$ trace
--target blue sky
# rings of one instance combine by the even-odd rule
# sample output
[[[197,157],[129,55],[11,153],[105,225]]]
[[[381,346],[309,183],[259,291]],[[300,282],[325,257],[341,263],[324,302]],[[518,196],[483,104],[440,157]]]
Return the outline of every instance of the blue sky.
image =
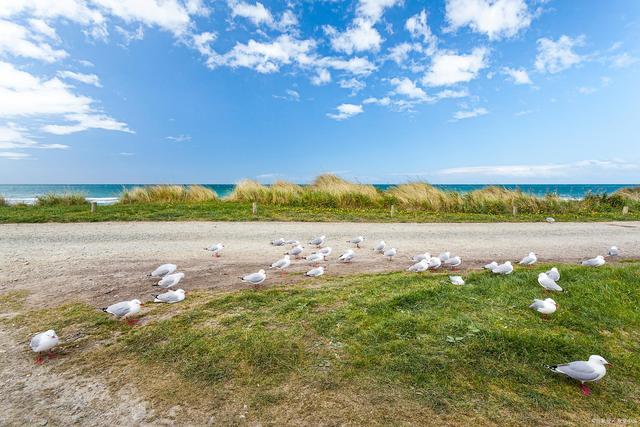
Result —
[[[280,178],[303,183],[326,171],[363,182],[392,183],[419,179],[437,183],[640,183],[640,1],[451,0],[420,2],[405,0],[309,1],[99,0],[5,0],[0,3],[0,183],[230,183],[246,177],[269,183]]]

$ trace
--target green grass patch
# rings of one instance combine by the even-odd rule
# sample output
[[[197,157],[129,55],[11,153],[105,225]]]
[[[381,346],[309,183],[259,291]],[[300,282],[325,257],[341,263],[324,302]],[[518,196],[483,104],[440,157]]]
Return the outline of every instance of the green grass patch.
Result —
[[[29,294],[29,291],[23,290],[16,290],[14,291],[8,291],[0,294],[0,313],[10,313],[14,312],[23,308],[26,299]]]
[[[86,195],[79,193],[69,193],[61,194],[49,193],[37,197],[36,205],[40,207],[57,207],[80,206],[84,206],[90,204],[86,199]]]

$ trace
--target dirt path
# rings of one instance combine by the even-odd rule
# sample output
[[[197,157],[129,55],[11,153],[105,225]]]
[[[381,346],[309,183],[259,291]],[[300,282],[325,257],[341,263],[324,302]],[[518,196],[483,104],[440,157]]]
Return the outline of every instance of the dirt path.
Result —
[[[282,256],[287,248],[270,246],[269,241],[279,237],[297,239],[305,244],[313,235],[325,234],[333,251],[328,264],[328,274],[344,274],[405,269],[409,265],[408,256],[420,252],[429,251],[434,254],[447,250],[462,257],[466,267],[476,267],[490,260],[518,260],[530,251],[535,251],[541,260],[574,262],[580,259],[606,253],[609,246],[616,245],[623,249],[623,257],[640,258],[640,222],[582,223],[409,224],[234,222],[225,223],[205,222],[126,222],[122,223],[31,224],[0,225],[0,294],[8,290],[25,289],[31,292],[27,307],[55,305],[67,300],[82,300],[98,305],[135,297],[150,298],[152,282],[144,276],[160,263],[175,262],[187,276],[181,285],[185,290],[202,289],[227,290],[244,287],[238,280],[238,276],[264,267]],[[342,251],[351,246],[345,240],[357,235],[364,235],[368,239],[363,249],[357,250],[357,259],[350,265],[337,264],[336,260]],[[285,279],[271,272],[266,284],[296,281],[310,266],[303,261],[296,261]],[[380,239],[397,248],[400,255],[392,262],[386,262],[370,248]],[[222,241],[227,247],[222,258],[214,259],[203,249],[207,244]]]

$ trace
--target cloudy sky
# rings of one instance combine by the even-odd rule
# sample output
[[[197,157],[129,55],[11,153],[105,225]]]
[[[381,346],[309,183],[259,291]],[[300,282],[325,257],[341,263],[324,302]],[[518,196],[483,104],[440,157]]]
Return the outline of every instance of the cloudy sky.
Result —
[[[1,0],[0,5],[0,183],[229,183],[248,176],[267,183],[281,178],[303,183],[321,172],[331,172],[364,182],[399,182],[418,179],[439,183],[640,183],[640,1],[480,0],[403,1],[399,0],[315,1],[167,0]]]

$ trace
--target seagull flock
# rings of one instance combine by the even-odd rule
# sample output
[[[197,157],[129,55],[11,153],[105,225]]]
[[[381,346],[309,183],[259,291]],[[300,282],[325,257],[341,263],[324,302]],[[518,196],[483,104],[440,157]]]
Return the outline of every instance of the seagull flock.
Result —
[[[304,248],[298,240],[279,238],[271,241],[270,245],[278,247],[290,246],[284,256],[271,264],[268,269],[278,270],[283,276],[292,264],[292,256],[296,261],[301,259],[314,267],[304,273],[305,277],[316,278],[323,275],[327,267],[319,264],[327,261],[332,252],[332,248],[325,245],[327,238],[324,234],[308,240],[308,245],[317,249],[303,257]],[[576,361],[565,364],[545,366],[553,372],[562,374],[579,382],[583,395],[589,395],[590,391],[584,383],[597,381],[605,376],[607,361],[599,355],[591,355],[587,361]],[[175,264],[167,263],[160,266],[146,276],[159,281],[154,286],[167,291],[152,295],[154,303],[176,303],[185,300],[185,291],[181,289],[171,290],[185,278],[184,272],[178,272]],[[414,273],[420,273],[444,268],[454,270],[462,264],[461,257],[446,251],[434,257],[429,252],[419,253],[407,258],[413,263],[405,270]],[[30,342],[30,349],[37,354],[35,364],[42,364],[44,360],[41,355],[46,352],[49,359],[55,357],[52,349],[59,344],[59,338],[53,329],[34,335]],[[132,325],[136,323],[143,304],[139,299],[118,302],[101,309],[105,312]],[[547,292],[563,292],[563,288],[556,283],[560,280],[560,271],[555,267],[538,275],[538,284]],[[541,314],[544,319],[555,312],[560,306],[551,298],[535,299],[529,308]],[[350,263],[358,256],[354,249],[361,249],[365,241],[365,236],[357,236],[345,242],[355,246],[344,251],[337,259],[339,263]],[[496,260],[484,265],[485,269],[496,275],[508,275],[514,273],[514,267],[510,261],[499,264]],[[390,262],[398,255],[398,251],[381,240],[373,246],[372,250]],[[239,277],[242,282],[256,287],[267,280],[265,268],[258,271]],[[604,256],[599,255],[594,258],[584,260],[579,263],[587,267],[599,267],[606,263]],[[216,258],[220,258],[225,246],[221,243],[216,243],[204,248]],[[522,266],[532,266],[539,260],[534,252],[530,252],[517,263]],[[465,285],[465,281],[461,275],[450,275],[449,282],[454,285]],[[608,256],[619,256],[620,251],[616,246],[612,246],[607,253]]]

